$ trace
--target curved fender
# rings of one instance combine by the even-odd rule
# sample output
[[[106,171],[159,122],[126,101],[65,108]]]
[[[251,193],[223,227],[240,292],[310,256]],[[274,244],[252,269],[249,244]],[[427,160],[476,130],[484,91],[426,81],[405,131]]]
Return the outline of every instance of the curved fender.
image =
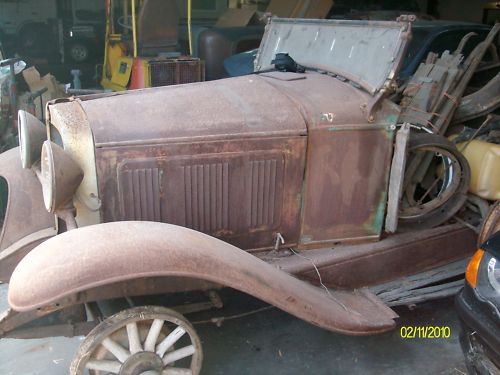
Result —
[[[61,234],[41,244],[23,259],[13,273],[10,283],[8,297],[11,307],[18,311],[27,311],[43,307],[76,293],[93,288],[121,281],[145,277],[172,276],[192,277],[225,285],[257,297],[295,316],[328,330],[355,335],[380,333],[395,328],[394,313],[362,293],[332,291],[329,295],[323,290],[298,279],[229,244],[204,234],[186,228],[168,224],[148,222],[115,222],[85,227]]]

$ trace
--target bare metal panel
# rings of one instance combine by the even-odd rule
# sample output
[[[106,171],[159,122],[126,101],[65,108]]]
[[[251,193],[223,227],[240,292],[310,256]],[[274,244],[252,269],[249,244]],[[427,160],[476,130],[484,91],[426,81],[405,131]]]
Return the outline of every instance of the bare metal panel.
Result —
[[[293,100],[303,117],[309,131],[319,127],[352,124],[366,123],[368,115],[366,111],[366,107],[372,98],[368,93],[336,78],[314,72],[308,72],[304,74],[274,72],[261,74],[263,79]]]
[[[399,67],[408,39],[410,27],[408,23],[370,21],[320,20],[306,20],[273,18],[267,26],[255,63],[255,70],[260,71],[272,68],[271,62],[277,53],[289,53],[291,57],[304,66],[323,70],[337,74],[357,83],[373,94],[379,90],[393,78]]]
[[[308,164],[306,172],[301,243],[307,245],[329,242],[347,242],[379,237],[382,227],[384,217],[387,193],[388,175],[392,152],[392,131],[389,127],[366,124],[365,125],[326,127],[310,131],[308,150]]]

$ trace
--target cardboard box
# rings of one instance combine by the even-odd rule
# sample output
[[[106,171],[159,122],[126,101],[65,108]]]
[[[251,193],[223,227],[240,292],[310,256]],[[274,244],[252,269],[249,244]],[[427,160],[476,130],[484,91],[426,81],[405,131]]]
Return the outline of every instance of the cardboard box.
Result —
[[[22,74],[29,88],[31,93],[35,92],[45,87],[49,90],[42,94],[42,108],[40,108],[40,100],[38,99],[35,100],[36,112],[36,116],[41,119],[41,111],[45,109],[45,105],[50,100],[67,96],[61,86],[57,81],[54,76],[49,73],[42,77],[40,75],[38,71],[35,67],[31,67],[24,70]],[[21,97],[21,102],[23,100]]]
[[[259,18],[256,11],[253,9],[227,9],[220,17],[215,26],[218,27],[237,27],[246,26],[259,23]]]
[[[271,1],[266,11],[278,17],[295,18],[317,18],[322,19],[326,17],[333,4],[333,0],[271,0]]]

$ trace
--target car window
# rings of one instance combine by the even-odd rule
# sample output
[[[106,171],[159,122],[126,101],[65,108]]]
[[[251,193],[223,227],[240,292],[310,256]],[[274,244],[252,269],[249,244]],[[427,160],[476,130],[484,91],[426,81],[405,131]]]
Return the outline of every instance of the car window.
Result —
[[[407,50],[403,65],[403,70],[412,62],[415,57],[419,52],[421,47],[426,41],[429,37],[430,31],[425,29],[414,28],[412,31],[412,35],[411,40],[407,49]]]
[[[467,29],[469,30],[453,30],[438,34],[433,40],[430,45],[428,52],[432,52],[440,54],[446,50],[453,52],[458,46],[463,37],[468,33],[475,30]],[[472,51],[477,44],[479,42],[485,39],[487,32],[485,31],[481,31],[479,32],[475,31],[478,35],[472,37],[466,45],[463,51],[464,56],[468,56]]]
[[[464,29],[443,31],[432,35],[432,28],[426,28],[414,27],[412,31],[412,38],[408,47],[402,67],[400,78],[404,79],[413,74],[421,62],[425,60],[429,52],[441,54],[446,50],[453,52],[458,46],[463,37],[468,33],[472,31],[476,32],[478,35],[471,38],[464,48],[463,52],[466,57],[469,55],[478,42],[485,39],[487,35],[487,30],[482,30],[478,31],[473,28],[468,28]],[[487,53],[486,59],[489,58]]]

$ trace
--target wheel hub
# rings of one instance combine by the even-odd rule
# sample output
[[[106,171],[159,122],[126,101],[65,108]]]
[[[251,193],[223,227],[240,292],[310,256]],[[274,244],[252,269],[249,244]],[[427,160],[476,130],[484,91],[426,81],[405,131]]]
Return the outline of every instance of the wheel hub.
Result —
[[[150,352],[138,352],[129,357],[122,365],[120,369],[119,375],[141,375],[146,372],[149,375],[156,374],[161,375],[163,366],[162,360],[157,354]]]

